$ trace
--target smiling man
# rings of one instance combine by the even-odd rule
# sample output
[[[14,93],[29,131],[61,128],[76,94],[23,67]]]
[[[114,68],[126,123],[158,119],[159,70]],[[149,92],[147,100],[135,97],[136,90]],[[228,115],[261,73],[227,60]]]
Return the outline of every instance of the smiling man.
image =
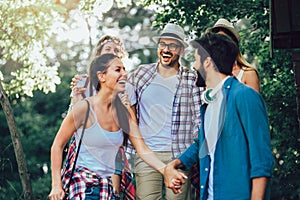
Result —
[[[179,61],[185,49],[189,45],[184,41],[185,37],[183,28],[176,24],[168,23],[165,27],[160,35],[153,38],[157,45],[157,53],[159,61],[156,63],[141,65],[130,75],[128,81],[134,88],[135,99],[131,99],[136,108],[139,125],[141,132],[146,143],[149,147],[163,162],[167,163],[171,161],[190,146],[193,140],[194,135],[197,134],[200,121],[200,91],[196,84],[196,75],[186,67],[182,66]],[[136,155],[135,164],[135,169],[137,192],[137,199],[149,200],[166,199],[176,200],[189,199],[189,188],[190,184],[185,184],[182,189],[182,193],[175,195],[171,190],[167,188],[163,199],[162,192],[164,187],[163,180],[163,176],[148,165]],[[184,173],[188,174],[190,172],[186,171]]]

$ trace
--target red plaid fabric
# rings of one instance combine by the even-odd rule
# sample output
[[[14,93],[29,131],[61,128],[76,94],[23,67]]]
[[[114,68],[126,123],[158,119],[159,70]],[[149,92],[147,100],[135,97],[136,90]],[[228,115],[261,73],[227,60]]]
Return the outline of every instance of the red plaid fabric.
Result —
[[[133,183],[133,178],[130,169],[128,161],[123,147],[119,147],[121,148],[119,149],[122,156],[123,161],[124,165],[122,172],[121,189],[122,194],[123,192],[123,199],[126,200],[134,200],[136,196],[136,192],[135,187]]]
[[[99,199],[104,200],[110,200],[113,194],[113,188],[111,180],[111,178],[102,178],[95,173],[90,171],[89,169],[81,167],[77,167],[79,168],[76,168],[71,181],[70,188],[69,199],[74,200],[78,200],[85,199],[85,193],[87,186],[93,185],[100,188]]]
[[[113,192],[113,190],[110,178],[103,178],[99,177],[96,173],[90,171],[89,169],[81,167],[77,167],[72,177],[70,186],[69,199],[75,199],[73,200],[81,199],[85,199],[85,191],[87,186],[90,185],[100,186],[100,190],[99,199],[111,199]],[[120,147],[120,151],[122,156],[122,163],[124,163],[122,171],[121,190],[123,194],[123,200],[134,200],[136,195],[135,194],[135,188],[133,182],[132,174],[130,172],[128,161],[125,155],[123,147]],[[65,164],[62,170],[62,182],[65,190],[66,185],[70,181],[71,177],[70,177],[75,158],[76,152],[76,143],[75,139],[72,139],[69,148]]]
[[[76,142],[75,137],[72,137],[70,143],[67,155],[66,156],[66,160],[63,168],[61,173],[62,175],[62,183],[64,187],[65,190],[67,188],[65,188],[67,184],[70,180],[70,176],[72,168],[75,160],[76,150]],[[67,176],[68,174],[69,176]]]
[[[194,199],[200,199],[200,173],[199,164],[195,164],[191,169],[191,184],[192,184],[194,188],[194,193],[195,191],[194,196],[195,194],[194,198],[195,197]]]

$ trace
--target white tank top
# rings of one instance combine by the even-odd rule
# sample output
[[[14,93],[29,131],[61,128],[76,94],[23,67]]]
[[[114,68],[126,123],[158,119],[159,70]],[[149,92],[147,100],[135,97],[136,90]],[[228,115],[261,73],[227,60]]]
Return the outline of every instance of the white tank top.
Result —
[[[124,137],[123,138],[123,133],[121,129],[115,132],[110,132],[103,129],[98,122],[98,120],[94,111],[90,105],[90,110],[94,117],[95,121],[89,128],[86,128],[82,141],[76,165],[78,166],[85,167],[96,173],[102,177],[110,177],[115,171],[115,159],[120,146],[122,145]],[[76,141],[76,145],[78,145],[82,131],[82,129],[78,129],[75,135]]]
[[[243,75],[244,74],[244,70],[242,68],[239,73],[236,77],[241,83]]]

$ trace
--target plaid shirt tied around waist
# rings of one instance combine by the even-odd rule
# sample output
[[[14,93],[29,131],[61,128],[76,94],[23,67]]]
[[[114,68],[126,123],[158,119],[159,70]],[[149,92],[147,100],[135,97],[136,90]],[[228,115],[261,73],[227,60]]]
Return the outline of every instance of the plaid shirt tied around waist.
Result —
[[[87,187],[90,186],[100,187],[99,199],[104,200],[110,200],[113,194],[113,188],[111,180],[111,178],[103,178],[99,176],[95,173],[86,168],[82,167],[77,167],[79,168],[76,168],[74,173],[72,177],[68,177],[72,179],[71,180],[70,188],[69,199],[76,200],[86,199],[85,198],[85,192]]]
[[[65,189],[66,185],[70,180],[69,195],[69,199],[76,200],[85,199],[85,193],[87,186],[93,186],[100,187],[99,199],[107,200],[112,198],[113,192],[113,188],[111,178],[105,178],[101,177],[97,174],[86,168],[82,167],[75,167],[74,173],[72,177],[70,177],[73,165],[75,160],[76,150],[76,140],[72,140],[72,141],[69,147],[67,156],[64,167],[62,170],[62,183]],[[122,195],[124,200],[134,200],[136,195],[132,175],[130,172],[128,161],[126,158],[123,147],[120,147],[119,151],[121,156],[120,157],[123,161],[119,160],[116,162],[122,162],[124,165],[122,171],[121,189]]]

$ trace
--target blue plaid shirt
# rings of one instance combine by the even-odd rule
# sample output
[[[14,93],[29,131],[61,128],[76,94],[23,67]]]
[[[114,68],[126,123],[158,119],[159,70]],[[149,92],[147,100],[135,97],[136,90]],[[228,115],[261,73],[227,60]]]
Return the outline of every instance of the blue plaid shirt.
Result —
[[[190,146],[193,141],[193,139],[197,134],[200,123],[200,107],[201,103],[200,96],[200,89],[196,85],[196,76],[194,72],[185,67],[180,67],[177,75],[179,79],[179,83],[176,87],[176,91],[174,97],[172,109],[172,121],[171,125],[172,147],[172,152],[174,158],[181,153]],[[128,83],[133,85],[136,98],[137,102],[137,117],[139,117],[139,102],[144,91],[150,84],[155,76],[157,71],[158,63],[148,64],[139,66],[134,72],[130,74],[128,79]],[[133,149],[129,143],[128,147],[127,152]]]

